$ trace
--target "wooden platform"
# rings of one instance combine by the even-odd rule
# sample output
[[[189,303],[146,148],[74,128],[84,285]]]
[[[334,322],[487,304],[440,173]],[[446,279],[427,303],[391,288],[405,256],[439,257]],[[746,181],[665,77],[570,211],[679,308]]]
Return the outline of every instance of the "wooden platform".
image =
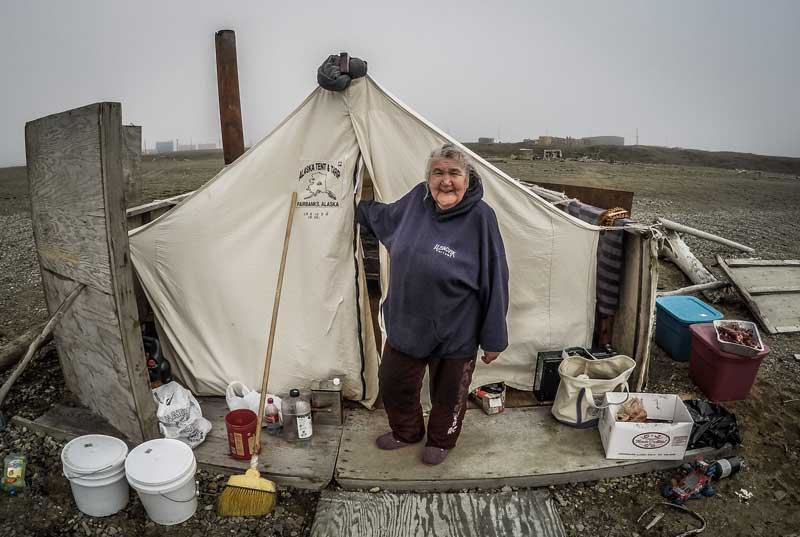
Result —
[[[320,489],[325,487],[332,481],[342,432],[342,427],[314,425],[313,436],[310,441],[295,443],[288,442],[279,437],[263,434],[262,441],[264,448],[260,457],[260,470],[264,476],[282,485],[308,489]],[[228,441],[223,417],[229,411],[223,397],[203,397],[198,399],[205,417],[212,422],[213,428],[203,443],[194,450],[199,465],[204,468],[225,473],[241,473],[249,467],[249,461],[239,461],[228,456]]]
[[[468,410],[458,445],[441,465],[430,467],[421,463],[422,444],[389,452],[380,450],[374,444],[374,438],[389,430],[385,412],[350,411],[347,415],[335,477],[338,484],[345,489],[367,489],[375,486],[388,490],[456,491],[466,488],[490,488],[504,486],[536,487],[562,483],[589,481],[676,467],[683,461],[630,461],[606,459],[597,429],[578,430],[561,425],[552,418],[549,407],[509,408],[503,414],[489,416],[478,410]],[[696,450],[687,454],[688,461],[701,454],[713,457],[715,450]]]
[[[342,431],[342,427],[326,426],[315,426],[311,442],[293,443],[265,434],[262,442],[265,447],[260,459],[262,475],[281,485],[307,489],[322,489],[332,481]],[[18,417],[12,418],[16,424],[40,431],[62,440],[68,440],[87,434],[105,434],[119,438],[125,438],[104,420],[85,408],[75,408],[57,404],[42,416],[33,421]],[[221,397],[198,398],[204,416],[212,422],[212,429],[205,441],[194,450],[198,465],[204,469],[227,474],[244,472],[249,466],[249,461],[239,461],[228,456],[228,445],[224,420],[227,409],[225,399]]]
[[[546,490],[528,490],[504,493],[432,493],[426,494],[360,493],[325,490],[320,497],[311,533],[311,537],[405,537],[413,535],[427,536],[474,537],[561,537],[565,535],[559,516]]]
[[[384,490],[457,491],[467,488],[495,488],[503,486],[537,487],[570,482],[588,481],[678,467],[682,461],[615,461],[605,459],[597,429],[577,430],[558,424],[550,415],[549,407],[508,408],[502,415],[488,416],[478,409],[468,410],[459,444],[444,463],[435,467],[424,466],[420,460],[422,444],[389,452],[378,450],[373,440],[389,428],[383,410],[348,409],[345,427],[315,426],[313,439],[307,443],[289,443],[280,438],[265,435],[260,468],[265,476],[282,485],[310,489],[324,489],[334,480],[344,489],[367,489],[377,486]],[[91,411],[59,404],[34,421],[18,417],[12,418],[15,423],[66,441],[85,434],[100,433],[122,438],[121,434]],[[224,420],[227,409],[224,398],[198,398],[205,417],[212,422],[212,430],[202,444],[194,450],[198,465],[211,471],[223,473],[240,473],[248,467],[248,462],[229,458]],[[684,460],[692,460],[700,454],[710,458],[729,454],[730,450],[703,449],[689,452]]]

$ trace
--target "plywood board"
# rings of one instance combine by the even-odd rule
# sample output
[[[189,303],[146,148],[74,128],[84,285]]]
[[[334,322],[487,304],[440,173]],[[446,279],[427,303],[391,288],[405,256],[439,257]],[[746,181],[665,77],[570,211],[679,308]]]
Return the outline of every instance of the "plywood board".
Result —
[[[383,493],[376,494],[325,490],[320,497],[311,531],[311,537],[410,537],[414,536],[485,537],[561,537],[566,533],[547,490],[528,490],[504,493],[459,493],[405,494]]]
[[[47,305],[51,315],[77,282],[88,286],[56,329],[54,335],[68,388],[90,409],[107,420],[134,442],[158,436],[155,407],[150,391],[136,310],[125,220],[125,204],[122,165],[121,106],[117,103],[99,103],[39,119],[26,124],[26,150],[33,228]]]
[[[32,422],[23,418],[16,416],[12,420],[19,425],[25,426],[31,429],[42,432],[62,441],[68,441],[80,436],[91,434],[102,434],[122,439],[123,435],[105,420],[86,408],[69,406],[58,404]]]
[[[604,209],[609,209],[617,207],[621,207],[631,212],[634,192],[628,191],[584,186],[537,182],[535,184],[544,188],[558,192],[562,192],[571,198],[578,199],[583,203]]]
[[[647,385],[651,340],[653,325],[652,321],[655,308],[656,286],[658,278],[658,263],[655,251],[655,241],[646,234],[635,230],[625,231],[623,280],[621,281],[619,307],[614,318],[612,346],[620,353],[631,357],[638,363],[629,381],[632,390],[640,391]]]
[[[717,261],[730,280],[737,288],[741,296],[762,327],[770,333],[800,332],[800,260],[723,259],[717,255]]]
[[[421,462],[422,443],[392,451],[382,451],[374,445],[375,438],[389,430],[385,412],[380,410],[369,412],[360,409],[348,411],[336,468],[336,482],[345,489],[363,489],[377,486],[386,490],[458,491],[465,488],[496,488],[504,485],[534,487],[572,482],[589,481],[677,467],[682,461],[648,461],[606,460],[597,429],[574,429],[558,423],[551,415],[549,407],[508,408],[501,414],[489,416],[478,410],[468,410],[457,446],[441,465],[430,467]],[[715,450],[696,450],[687,454],[686,461],[702,454],[712,458],[717,455]]]
[[[265,477],[283,485],[309,489],[320,489],[326,487],[332,480],[342,432],[342,428],[335,426],[320,426],[315,424],[312,439],[307,442],[291,443],[282,438],[263,434],[262,441],[264,448],[260,457],[259,469]],[[220,397],[198,397],[204,417],[211,421],[212,429],[204,442],[194,450],[199,466],[226,473],[243,473],[249,466],[249,461],[235,460],[228,455],[228,443],[224,417],[228,410],[225,399]]]

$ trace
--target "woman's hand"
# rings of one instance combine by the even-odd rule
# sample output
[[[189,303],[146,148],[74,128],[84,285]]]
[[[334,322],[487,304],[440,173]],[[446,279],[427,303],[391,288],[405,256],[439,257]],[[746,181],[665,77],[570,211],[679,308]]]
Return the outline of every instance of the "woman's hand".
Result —
[[[497,359],[500,354],[499,352],[492,352],[484,351],[484,355],[482,356],[482,360],[484,363],[489,364],[495,360]]]

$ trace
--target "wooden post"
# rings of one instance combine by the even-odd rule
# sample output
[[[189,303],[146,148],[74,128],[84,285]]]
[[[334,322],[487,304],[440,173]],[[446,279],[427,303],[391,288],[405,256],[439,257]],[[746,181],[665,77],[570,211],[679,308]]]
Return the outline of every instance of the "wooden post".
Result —
[[[231,163],[244,153],[243,129],[241,112],[235,32],[231,30],[220,30],[215,35],[218,90],[220,118],[225,166]]]
[[[105,102],[49,116],[27,123],[25,135],[32,224],[47,305],[51,316],[77,283],[87,285],[53,331],[67,387],[88,408],[105,419],[131,440],[138,442],[159,436],[155,405],[150,388],[136,307],[125,217],[125,200],[122,165],[123,149],[120,104]]]

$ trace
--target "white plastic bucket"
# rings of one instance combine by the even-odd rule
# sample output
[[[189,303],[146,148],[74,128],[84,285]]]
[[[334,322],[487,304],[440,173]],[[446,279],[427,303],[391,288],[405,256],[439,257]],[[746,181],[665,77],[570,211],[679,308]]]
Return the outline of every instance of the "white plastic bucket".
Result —
[[[192,517],[197,508],[197,489],[195,477],[197,467],[194,454],[188,445],[176,439],[156,439],[141,444],[132,450],[125,461],[125,472],[128,482],[136,491],[150,519],[158,524],[167,525],[179,524]]]
[[[129,449],[123,440],[103,435],[85,435],[72,440],[62,449],[61,456],[63,472],[70,483],[74,499],[80,511],[90,516],[97,517],[110,516],[124,509],[129,500],[129,488],[125,476],[125,460]]]

